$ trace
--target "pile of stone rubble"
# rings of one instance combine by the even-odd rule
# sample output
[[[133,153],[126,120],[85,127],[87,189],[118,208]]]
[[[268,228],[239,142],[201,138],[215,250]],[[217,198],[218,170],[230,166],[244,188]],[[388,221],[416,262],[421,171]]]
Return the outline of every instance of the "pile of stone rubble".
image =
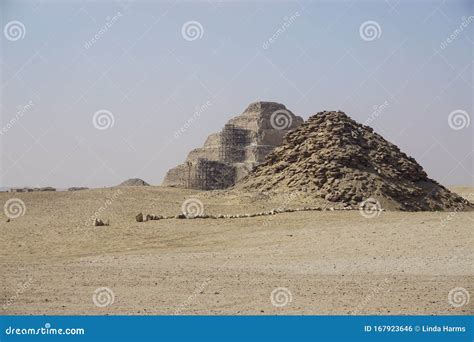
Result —
[[[473,209],[471,203],[428,177],[425,171],[413,158],[406,155],[396,146],[386,140],[367,126],[357,123],[341,111],[324,111],[314,115],[296,129],[287,134],[282,144],[266,157],[265,161],[248,174],[234,189],[240,190],[271,192],[288,192],[299,191],[327,201],[353,207],[370,198],[380,203],[380,207],[396,210],[416,211],[423,210],[458,210]]]

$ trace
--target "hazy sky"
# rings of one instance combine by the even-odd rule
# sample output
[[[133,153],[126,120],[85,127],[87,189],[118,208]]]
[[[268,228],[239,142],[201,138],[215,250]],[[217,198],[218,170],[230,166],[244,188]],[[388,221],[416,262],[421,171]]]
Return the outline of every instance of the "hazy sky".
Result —
[[[359,122],[367,122],[386,138],[417,159],[431,177],[446,185],[473,184],[473,121],[473,85],[474,6],[472,1],[425,1],[239,2],[210,1],[194,2],[121,1],[21,1],[2,0],[0,4],[1,22],[1,177],[0,186],[110,186],[132,177],[139,177],[153,184],[160,184],[166,171],[184,160],[190,150],[201,145],[209,134],[220,130],[226,121],[243,111],[251,101],[263,100],[280,102],[305,119],[319,111],[340,109]],[[113,117],[113,123],[92,119],[100,109],[98,116]],[[191,123],[177,138],[174,133],[194,117]],[[198,116],[192,114],[203,105]]]

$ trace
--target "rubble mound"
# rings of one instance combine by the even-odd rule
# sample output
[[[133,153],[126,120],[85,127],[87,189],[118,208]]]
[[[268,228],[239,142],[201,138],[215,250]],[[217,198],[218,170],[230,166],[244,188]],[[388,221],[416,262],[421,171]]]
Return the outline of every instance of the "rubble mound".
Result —
[[[151,184],[149,184],[143,180],[138,178],[131,178],[119,184],[118,186],[148,186]]]
[[[425,171],[413,158],[408,156],[369,127],[358,123],[340,111],[324,111],[312,116],[298,128],[287,134],[282,145],[269,154],[263,163],[258,166],[237,185],[235,189],[254,190],[269,192],[291,192],[295,191],[307,193],[312,197],[353,207],[368,200],[375,201],[384,208],[395,210],[415,211],[426,210],[464,210],[473,208],[471,203],[428,177]]]
[[[185,162],[169,170],[164,178],[163,186],[168,186],[206,190],[226,189],[232,186],[246,175],[257,165],[277,146],[281,144],[286,133],[300,125],[304,120],[300,117],[295,115],[282,104],[274,102],[265,102],[261,101],[250,104],[242,114],[236,116],[227,122],[221,132],[209,135],[203,146],[193,150],[189,153]]]

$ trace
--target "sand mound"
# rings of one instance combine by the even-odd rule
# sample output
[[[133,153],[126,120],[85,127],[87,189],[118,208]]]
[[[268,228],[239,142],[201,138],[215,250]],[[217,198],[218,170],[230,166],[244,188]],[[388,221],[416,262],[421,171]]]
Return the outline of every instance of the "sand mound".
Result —
[[[118,186],[148,186],[151,184],[149,184],[143,180],[138,178],[131,178],[119,184]]]
[[[370,127],[357,123],[342,112],[326,111],[314,115],[298,128],[288,133],[282,145],[267,156],[265,162],[258,166],[235,187],[239,189],[284,192],[301,191],[331,202],[338,202],[348,206],[356,206],[368,199],[375,199],[383,208],[412,211],[425,210],[461,210],[473,208],[469,202],[428,177],[422,167],[411,157],[400,151],[398,147],[387,141]]]

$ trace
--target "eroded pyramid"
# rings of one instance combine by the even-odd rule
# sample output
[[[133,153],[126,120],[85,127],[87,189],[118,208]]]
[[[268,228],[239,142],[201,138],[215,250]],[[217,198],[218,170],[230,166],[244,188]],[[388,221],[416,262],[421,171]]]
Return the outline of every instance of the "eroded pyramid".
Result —
[[[340,111],[324,111],[312,116],[298,128],[288,133],[282,144],[266,157],[265,161],[258,166],[237,185],[235,189],[284,192],[300,191],[328,201],[342,203],[346,206],[355,207],[368,198],[379,200],[383,208],[408,211],[429,210],[460,210],[473,208],[469,202],[428,177],[425,171],[413,158],[408,156],[369,127],[358,123]]]

